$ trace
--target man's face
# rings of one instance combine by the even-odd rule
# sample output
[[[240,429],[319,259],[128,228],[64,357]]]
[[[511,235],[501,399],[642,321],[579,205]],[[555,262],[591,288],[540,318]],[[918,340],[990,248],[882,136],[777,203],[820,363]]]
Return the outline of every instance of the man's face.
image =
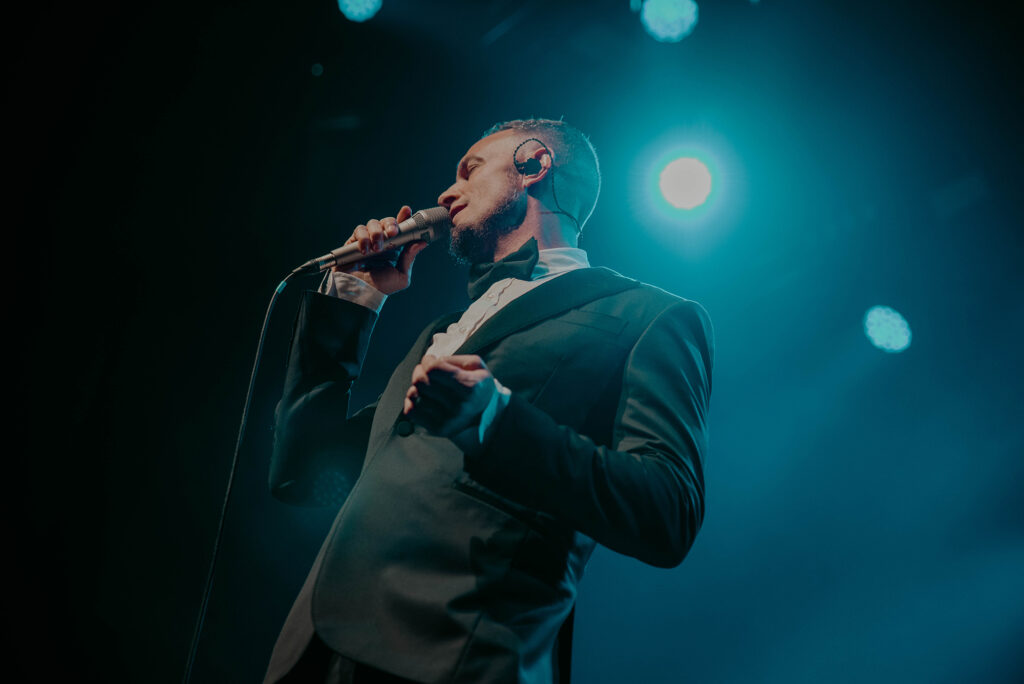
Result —
[[[525,218],[527,206],[527,196],[519,181],[521,177],[514,168],[513,155],[519,136],[517,132],[508,130],[493,134],[475,143],[459,162],[455,182],[438,197],[438,204],[449,209],[452,219],[451,252],[457,260],[472,263],[492,261],[499,238],[517,228]]]

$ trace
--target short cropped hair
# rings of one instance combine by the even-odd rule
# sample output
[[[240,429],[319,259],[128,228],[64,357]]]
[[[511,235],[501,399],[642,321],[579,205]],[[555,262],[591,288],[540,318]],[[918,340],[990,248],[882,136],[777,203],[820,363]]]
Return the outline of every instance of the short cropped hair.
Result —
[[[553,168],[558,172],[551,182],[556,183],[555,194],[562,210],[572,215],[580,231],[594,211],[600,191],[601,179],[598,157],[595,148],[586,135],[576,128],[561,120],[531,118],[507,121],[495,124],[483,134],[480,139],[505,130],[518,131],[543,141],[553,153]]]

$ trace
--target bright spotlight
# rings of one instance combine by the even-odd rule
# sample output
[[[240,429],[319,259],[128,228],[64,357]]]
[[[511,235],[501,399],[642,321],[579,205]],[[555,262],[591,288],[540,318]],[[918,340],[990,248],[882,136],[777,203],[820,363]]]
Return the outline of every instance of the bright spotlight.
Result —
[[[708,168],[700,160],[690,157],[683,157],[672,161],[660,172],[658,185],[663,197],[674,207],[687,210],[692,209],[704,203],[711,191],[712,178]]]
[[[875,346],[887,352],[894,353],[902,352],[909,347],[911,340],[911,332],[908,322],[896,311],[886,306],[873,306],[866,314],[864,320],[865,333]]]
[[[649,35],[660,42],[679,42],[693,31],[698,21],[698,7],[694,0],[645,0],[640,11],[642,24]]]
[[[343,15],[350,20],[356,22],[363,22],[373,17],[380,9],[382,5],[382,0],[338,0],[338,6]]]

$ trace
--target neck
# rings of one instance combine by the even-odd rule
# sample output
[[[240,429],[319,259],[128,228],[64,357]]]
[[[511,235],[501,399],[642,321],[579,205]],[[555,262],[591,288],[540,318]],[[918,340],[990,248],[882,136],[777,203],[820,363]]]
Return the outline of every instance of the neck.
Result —
[[[521,224],[514,230],[500,237],[492,260],[496,262],[520,248],[531,236],[537,240],[539,250],[563,247],[577,247],[576,227],[568,217],[555,213],[535,198],[529,196],[526,216]]]

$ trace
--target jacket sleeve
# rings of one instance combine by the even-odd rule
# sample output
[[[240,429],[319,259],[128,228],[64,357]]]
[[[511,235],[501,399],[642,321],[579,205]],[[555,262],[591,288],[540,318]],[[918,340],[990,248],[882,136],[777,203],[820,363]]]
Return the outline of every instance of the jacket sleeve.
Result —
[[[673,567],[681,563],[693,542],[704,515],[703,464],[708,450],[707,421],[713,360],[713,333],[707,313],[694,302],[684,300],[667,308],[652,321],[628,354],[622,377],[612,446],[600,446],[588,437],[557,423],[547,414],[514,393],[483,446],[466,454],[464,467],[474,479],[506,497],[559,518],[604,546],[659,567]]]
[[[270,466],[269,486],[272,494],[286,503],[313,506],[335,505],[345,498],[359,475],[365,455],[375,403],[348,417],[350,390],[359,373],[376,317],[375,311],[355,303],[309,291],[304,294],[295,322],[289,351],[283,394],[275,413],[274,445]]]

